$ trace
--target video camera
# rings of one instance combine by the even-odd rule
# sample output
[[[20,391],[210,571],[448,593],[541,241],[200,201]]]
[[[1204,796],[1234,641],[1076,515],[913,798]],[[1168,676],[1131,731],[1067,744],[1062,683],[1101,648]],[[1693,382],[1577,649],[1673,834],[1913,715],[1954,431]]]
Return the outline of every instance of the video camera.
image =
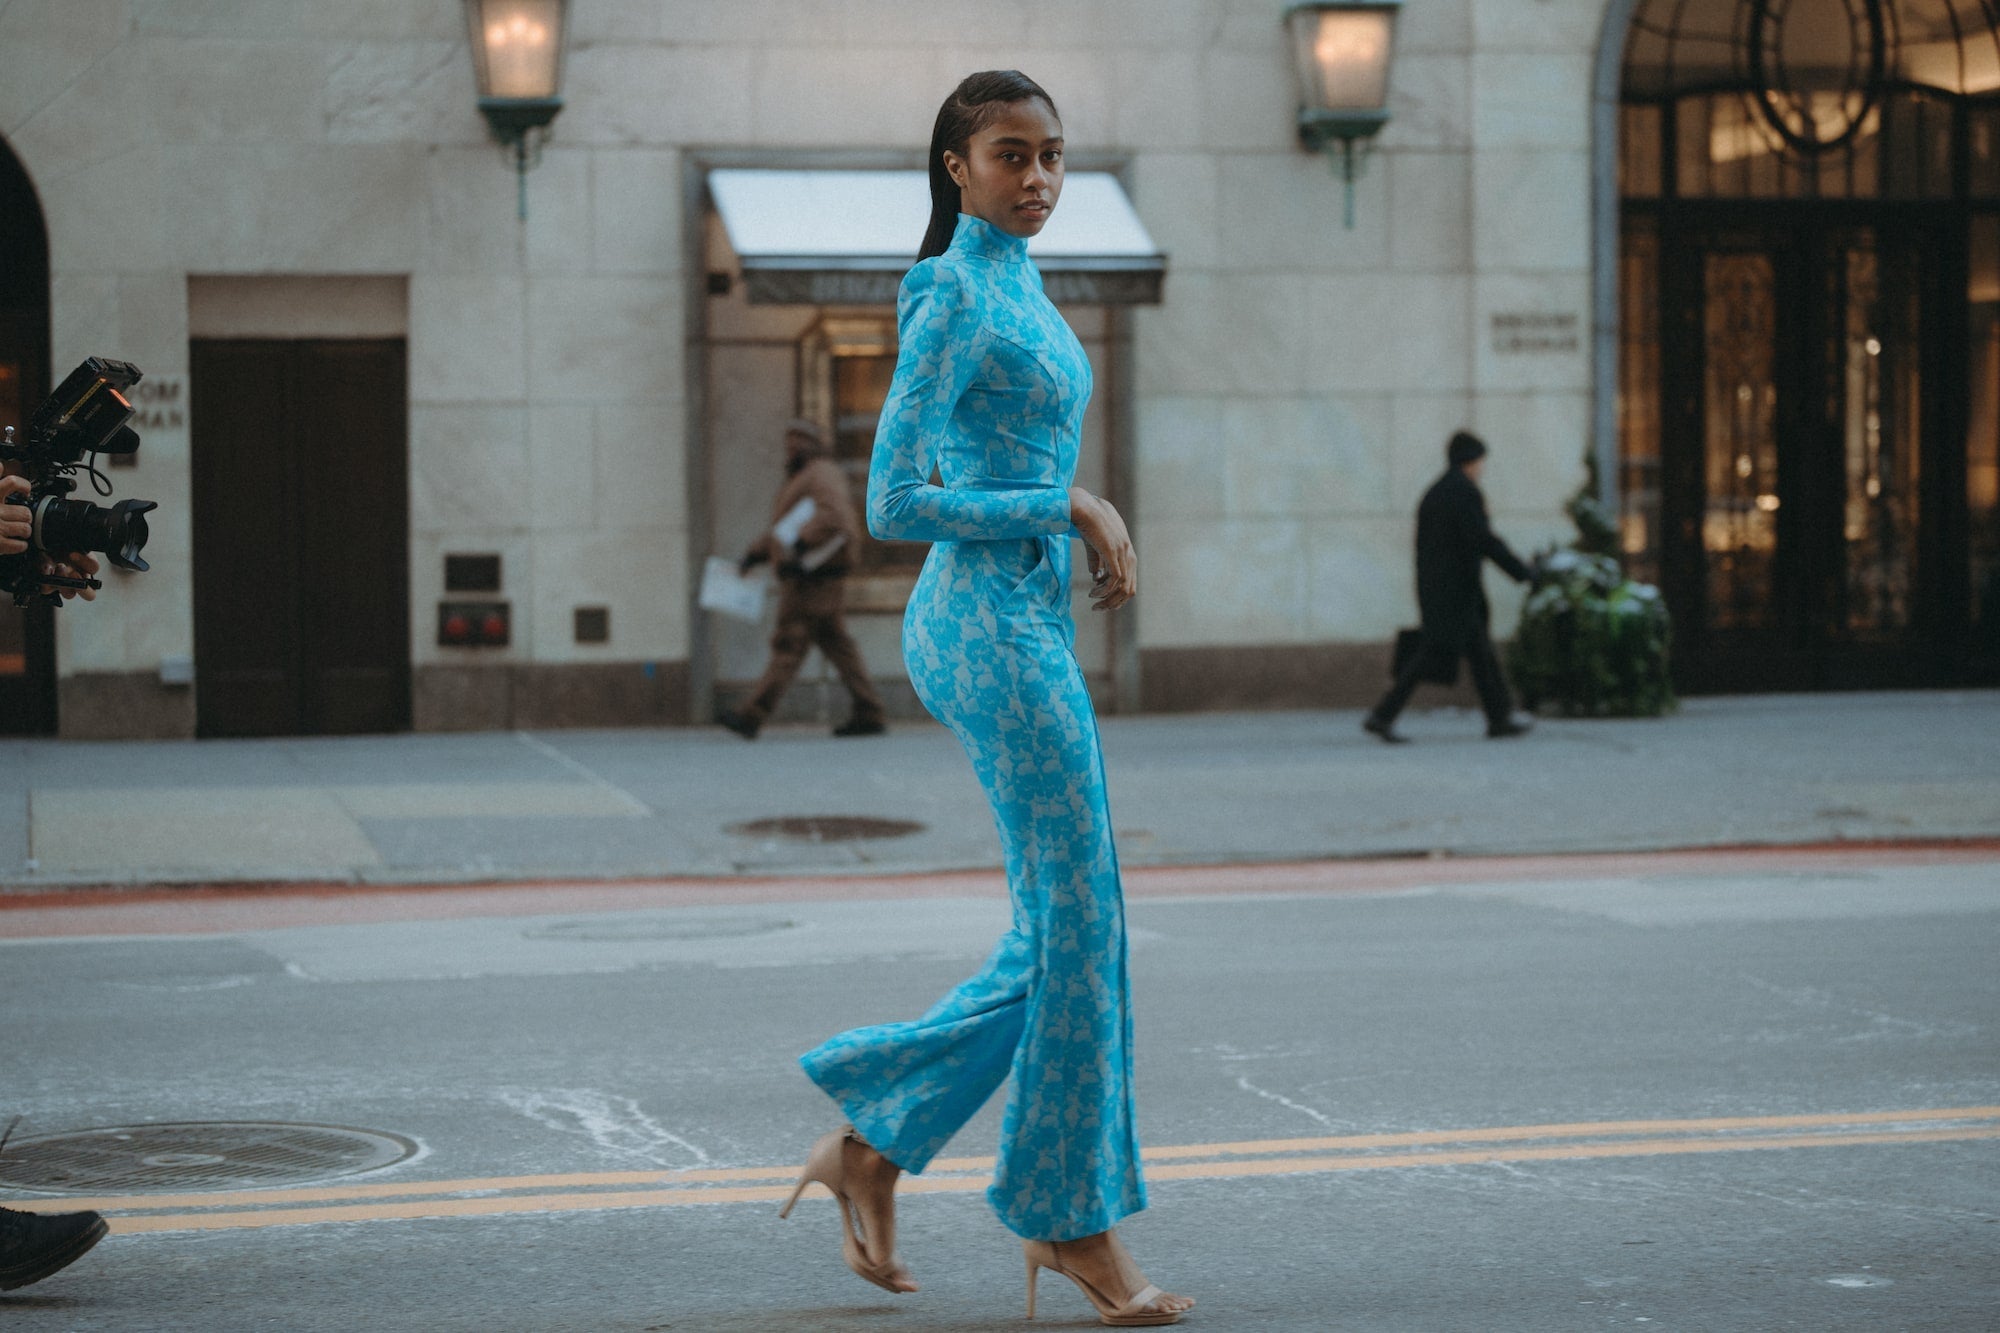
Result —
[[[0,557],[0,593],[11,594],[16,606],[26,606],[38,599],[60,607],[60,589],[100,588],[99,580],[42,573],[37,556],[62,561],[75,552],[102,553],[118,568],[145,572],[149,567],[139,553],[150,536],[144,514],[158,507],[152,500],[128,499],[108,509],[87,501],[68,498],[76,488],[75,471],[86,470],[98,495],[109,496],[112,486],[95,465],[95,455],[130,455],[140,447],[140,437],[126,425],[135,410],[125,393],[143,377],[137,366],[120,361],[92,356],[79,365],[31,415],[23,441],[9,425],[0,439],[0,463],[15,463],[32,488],[28,496],[9,495],[5,502],[29,507],[34,519],[29,551]]]

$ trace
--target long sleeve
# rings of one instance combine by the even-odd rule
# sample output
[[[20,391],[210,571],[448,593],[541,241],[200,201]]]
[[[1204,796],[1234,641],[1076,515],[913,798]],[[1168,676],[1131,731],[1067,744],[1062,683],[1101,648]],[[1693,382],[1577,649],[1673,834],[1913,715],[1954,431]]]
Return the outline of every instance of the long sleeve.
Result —
[[[899,356],[872,450],[867,493],[868,530],[878,539],[928,542],[994,540],[1070,533],[1068,489],[1057,486],[983,489],[932,485],[929,480],[959,404],[973,384],[993,335],[981,317],[977,293],[965,277],[944,263],[930,261],[916,265],[905,279],[899,299]]]
[[[1526,582],[1531,576],[1531,571],[1492,530],[1482,497],[1474,496],[1476,524],[1474,531],[1476,548],[1482,556],[1492,561],[1517,582]]]

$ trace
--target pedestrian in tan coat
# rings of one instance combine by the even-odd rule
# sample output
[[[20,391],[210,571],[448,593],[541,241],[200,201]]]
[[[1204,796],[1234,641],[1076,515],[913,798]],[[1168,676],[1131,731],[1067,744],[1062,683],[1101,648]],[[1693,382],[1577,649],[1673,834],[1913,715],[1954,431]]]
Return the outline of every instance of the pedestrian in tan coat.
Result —
[[[833,458],[825,433],[814,421],[795,419],[787,424],[785,440],[787,479],[774,502],[771,524],[739,561],[744,572],[767,560],[775,564],[780,590],[777,623],[766,670],[742,710],[722,710],[717,721],[747,739],[754,739],[816,644],[835,669],[854,700],[850,719],[833,731],[836,736],[876,735],[886,730],[883,707],[855,643],[844,624],[845,583],[863,530],[844,475]],[[802,524],[795,512],[805,500],[811,504]]]

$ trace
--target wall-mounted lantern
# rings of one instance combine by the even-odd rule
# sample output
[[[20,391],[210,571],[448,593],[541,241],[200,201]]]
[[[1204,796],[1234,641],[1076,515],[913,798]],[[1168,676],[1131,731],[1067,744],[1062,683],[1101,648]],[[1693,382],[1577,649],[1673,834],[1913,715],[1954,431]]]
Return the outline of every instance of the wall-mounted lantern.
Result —
[[[550,124],[563,105],[560,94],[567,0],[465,0],[470,47],[475,67],[479,106],[497,142],[511,150],[519,182],[519,217],[526,220],[525,174],[538,158]]]
[[[1292,42],[1300,90],[1298,131],[1302,144],[1311,151],[1339,152],[1336,162],[1346,187],[1345,222],[1350,229],[1354,224],[1354,186],[1362,154],[1389,119],[1388,95],[1395,22],[1401,0],[1333,0],[1325,3],[1293,4],[1284,12]]]

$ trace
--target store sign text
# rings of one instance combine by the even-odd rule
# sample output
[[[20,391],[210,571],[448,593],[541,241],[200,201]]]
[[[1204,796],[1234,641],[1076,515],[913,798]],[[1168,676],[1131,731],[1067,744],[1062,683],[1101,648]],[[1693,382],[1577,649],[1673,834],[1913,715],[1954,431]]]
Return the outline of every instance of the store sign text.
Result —
[[[1490,318],[1492,349],[1496,354],[1573,354],[1581,350],[1580,321],[1575,313],[1529,312],[1496,312]]]
[[[178,375],[148,376],[131,389],[131,399],[136,410],[130,426],[142,435],[155,431],[179,432],[186,429],[186,377]]]

